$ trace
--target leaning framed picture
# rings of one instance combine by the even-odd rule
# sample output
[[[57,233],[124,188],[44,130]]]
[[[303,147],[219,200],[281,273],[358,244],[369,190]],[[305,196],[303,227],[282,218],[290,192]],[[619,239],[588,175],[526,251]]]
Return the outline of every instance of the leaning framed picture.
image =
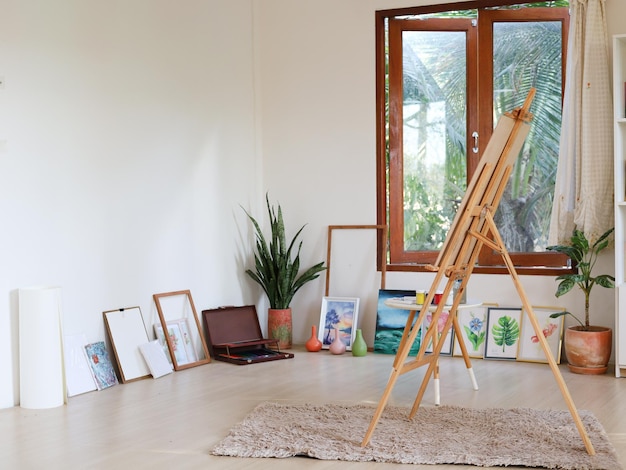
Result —
[[[556,318],[550,318],[551,314],[564,311],[565,309],[561,307],[534,307],[533,305],[532,309],[546,339],[548,343],[550,351],[557,364],[561,363],[560,362],[563,327],[563,316]],[[524,309],[522,319],[519,349],[517,359],[521,361],[548,363],[548,360],[539,341],[539,339],[529,319],[528,312]]]
[[[443,328],[449,316],[449,311],[442,311],[439,318],[437,336],[438,340],[443,342],[442,349],[441,347],[440,355],[444,356],[448,355],[452,355],[452,351],[454,342],[454,327],[449,329],[445,338],[441,338]],[[428,312],[426,316],[420,332],[421,336],[421,341],[423,342],[430,327],[432,320],[432,313]],[[426,348],[425,353],[433,353],[433,341],[430,341]]]
[[[385,354],[397,354],[399,346],[408,318],[410,314],[410,310],[405,310],[391,307],[386,304],[387,300],[396,298],[415,297],[415,291],[407,290],[398,290],[380,289],[378,299],[375,337],[374,342],[374,352]],[[408,355],[415,356],[419,349],[421,336],[418,333]]]
[[[167,332],[169,340],[169,344],[173,353],[176,364],[180,366],[196,362],[188,356],[187,348],[185,348],[183,333],[180,325],[180,321],[167,322]],[[163,328],[161,324],[154,324],[156,338],[163,349],[169,361],[173,364],[172,356],[170,353],[170,347],[168,347],[168,341],[165,336]]]
[[[346,350],[351,350],[355,335],[358,316],[359,302],[359,298],[337,297],[323,297],[318,332],[318,338],[322,343],[322,349],[328,349],[335,338],[335,334],[339,334],[341,339],[346,346]]]
[[[122,384],[150,376],[150,371],[140,351],[139,346],[149,341],[148,335],[144,322],[140,307],[122,308],[103,312],[105,326],[109,336],[115,359],[119,368]]]
[[[501,359],[516,360],[520,337],[520,331],[522,308],[517,308],[492,307],[494,308],[488,308],[487,318],[486,341],[484,359]]]
[[[166,356],[171,359],[174,370],[179,370],[205,364],[210,362],[210,356],[191,294],[190,290],[183,290],[153,295],[159,318],[159,322],[155,327],[155,331],[158,341],[167,349]]]
[[[461,309],[457,309],[457,318],[460,331],[455,331],[455,336],[459,341],[463,341],[470,358],[484,358],[487,322],[487,316],[488,304],[484,304],[475,308]],[[457,340],[454,344],[453,356],[461,356],[462,352]],[[498,305],[494,304],[490,305],[494,307]]]

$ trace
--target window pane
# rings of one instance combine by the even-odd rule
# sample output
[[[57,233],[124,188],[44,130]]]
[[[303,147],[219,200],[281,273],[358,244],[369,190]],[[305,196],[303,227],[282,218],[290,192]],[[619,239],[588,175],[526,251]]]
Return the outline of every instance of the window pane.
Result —
[[[562,84],[562,26],[560,21],[544,21],[540,22],[494,22],[493,33],[494,94],[493,98],[494,124],[502,113],[521,105],[531,87],[538,89],[531,110],[534,115],[530,133],[521,152],[496,215],[496,222],[509,252],[531,252],[544,251],[547,243],[558,156],[561,120]]]
[[[404,244],[407,251],[437,250],[441,248],[466,188],[466,35],[462,32],[403,31],[403,182]]]

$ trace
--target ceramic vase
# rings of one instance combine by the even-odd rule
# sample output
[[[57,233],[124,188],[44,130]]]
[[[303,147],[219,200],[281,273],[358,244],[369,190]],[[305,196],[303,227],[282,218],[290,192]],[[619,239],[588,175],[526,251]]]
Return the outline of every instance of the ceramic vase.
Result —
[[[339,331],[336,327],[334,330],[335,333],[333,342],[329,345],[329,350],[332,354],[339,355],[343,354],[346,350],[346,346],[344,342],[342,341],[340,337]]]
[[[367,353],[367,345],[363,337],[361,329],[357,329],[355,339],[352,345],[351,351],[353,356],[360,357],[364,357]]]
[[[285,309],[270,309],[268,311],[268,335],[270,339],[277,339],[279,349],[290,349],[292,346],[292,313],[291,308]]]
[[[566,356],[569,368],[571,372],[588,375],[599,375],[607,373],[612,347],[612,329],[606,327],[594,326],[590,326],[588,330],[583,330],[578,326],[571,326],[565,330],[564,343]]]
[[[310,337],[305,344],[305,348],[310,352],[317,352],[321,350],[322,346],[322,342],[318,339],[317,334],[317,330],[315,325],[312,325],[312,332],[311,337]]]

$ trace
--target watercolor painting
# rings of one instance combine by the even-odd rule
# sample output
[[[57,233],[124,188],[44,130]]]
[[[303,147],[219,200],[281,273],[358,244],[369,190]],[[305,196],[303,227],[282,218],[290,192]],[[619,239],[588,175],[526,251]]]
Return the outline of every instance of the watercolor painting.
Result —
[[[335,338],[335,330],[338,330],[341,339],[346,346],[346,350],[351,350],[352,345],[356,331],[359,303],[359,298],[329,297],[324,297],[322,301],[320,320],[318,331],[318,338],[322,343],[322,349],[328,349]]]
[[[467,351],[470,358],[483,358],[485,349],[487,307],[478,307],[469,309],[461,309],[457,310],[457,319],[461,330],[455,333],[456,337],[464,342]],[[454,356],[461,356],[462,354],[459,344],[455,341],[454,350]]]
[[[563,316],[556,318],[550,318],[550,314],[565,310],[560,307],[533,307],[533,311],[538,321],[544,335],[548,343],[551,354],[558,365],[560,361],[563,327]],[[519,351],[517,359],[521,361],[548,363],[548,361],[526,311],[524,311],[522,321],[522,329],[520,337],[520,342]]]
[[[84,346],[86,356],[92,372],[98,391],[112,386],[118,384],[118,380],[112,365],[104,341],[88,344]]]

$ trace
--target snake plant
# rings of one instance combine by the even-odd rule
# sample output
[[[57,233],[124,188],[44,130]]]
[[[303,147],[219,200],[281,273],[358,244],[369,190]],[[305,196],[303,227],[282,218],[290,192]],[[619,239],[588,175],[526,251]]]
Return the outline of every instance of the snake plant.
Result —
[[[296,292],[306,283],[317,278],[322,271],[326,269],[323,261],[309,268],[299,275],[300,265],[300,252],[302,245],[301,240],[295,249],[297,240],[305,226],[304,224],[297,232],[288,245],[286,241],[284,221],[280,204],[275,208],[270,204],[268,195],[266,193],[266,200],[270,226],[271,239],[268,244],[257,220],[244,209],[248,217],[254,225],[256,237],[255,270],[247,269],[246,273],[262,287],[268,297],[270,308],[275,309],[288,309]]]

